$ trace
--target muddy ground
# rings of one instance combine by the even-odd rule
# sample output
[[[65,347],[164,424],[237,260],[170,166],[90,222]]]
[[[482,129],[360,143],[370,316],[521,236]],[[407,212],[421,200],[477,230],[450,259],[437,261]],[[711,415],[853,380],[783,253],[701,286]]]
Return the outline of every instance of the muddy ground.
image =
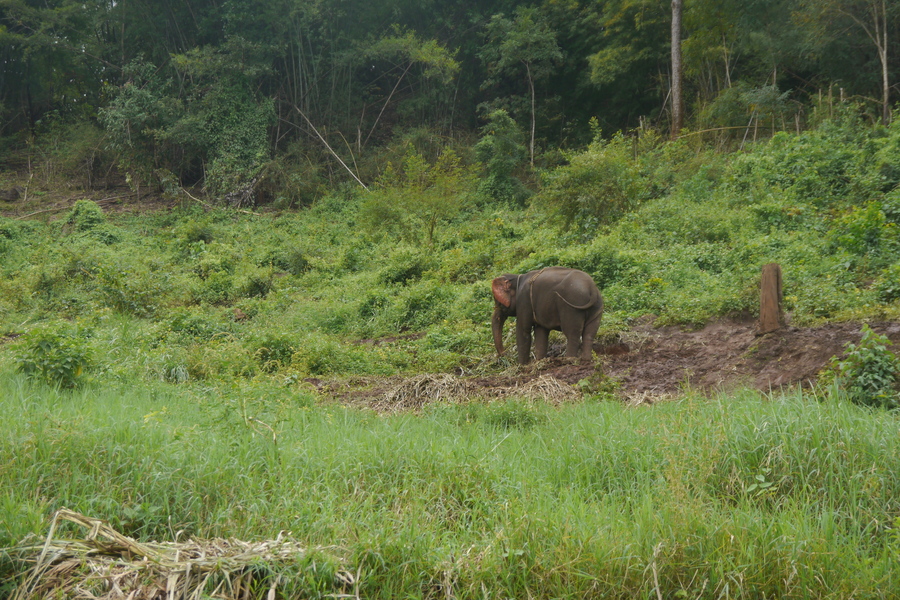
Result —
[[[634,402],[650,402],[672,397],[688,388],[708,393],[749,387],[764,391],[777,390],[796,386],[809,387],[815,383],[819,373],[834,356],[841,356],[847,343],[858,343],[861,337],[861,323],[838,323],[809,328],[786,327],[773,333],[758,336],[755,322],[726,320],[711,323],[697,331],[674,326],[657,327],[648,319],[617,339],[594,345],[600,360],[594,365],[582,365],[560,356],[564,350],[564,343],[551,344],[550,358],[523,368],[511,367],[499,375],[421,376],[417,378],[363,379],[337,381],[307,380],[325,396],[347,403],[382,408],[415,408],[429,401],[472,395],[489,398],[525,395],[558,401],[580,395],[578,383],[602,373],[618,384],[617,396]],[[869,323],[873,330],[887,337],[900,348],[900,322]]]

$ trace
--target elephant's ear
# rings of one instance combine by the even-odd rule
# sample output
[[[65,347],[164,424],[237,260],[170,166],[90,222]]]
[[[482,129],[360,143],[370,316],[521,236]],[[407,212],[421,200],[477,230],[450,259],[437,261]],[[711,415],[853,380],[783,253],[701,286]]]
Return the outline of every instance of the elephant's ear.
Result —
[[[513,302],[515,292],[511,281],[504,277],[498,277],[493,280],[492,285],[492,292],[494,297],[497,302],[507,308],[509,308]]]

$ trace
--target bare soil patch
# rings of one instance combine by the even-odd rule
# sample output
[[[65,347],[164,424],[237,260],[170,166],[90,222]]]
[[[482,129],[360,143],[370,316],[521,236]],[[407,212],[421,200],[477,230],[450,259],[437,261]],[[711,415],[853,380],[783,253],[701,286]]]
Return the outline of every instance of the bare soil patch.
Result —
[[[833,356],[841,356],[847,343],[859,343],[861,323],[834,323],[811,328],[788,327],[758,336],[755,321],[718,320],[696,331],[674,326],[656,327],[648,320],[616,338],[594,345],[599,358],[595,365],[584,365],[560,356],[564,351],[564,344],[551,344],[549,359],[522,367],[512,367],[498,374],[485,376],[430,375],[417,377],[361,378],[339,381],[307,380],[325,396],[346,404],[369,407],[379,411],[417,409],[429,402],[452,402],[467,399],[495,399],[507,397],[535,398],[558,403],[580,397],[578,382],[603,374],[618,382],[622,397],[638,402],[649,402],[673,396],[688,387],[708,393],[744,388],[766,391],[796,386],[810,387]],[[888,337],[896,345],[900,345],[900,322],[869,323],[873,330]]]

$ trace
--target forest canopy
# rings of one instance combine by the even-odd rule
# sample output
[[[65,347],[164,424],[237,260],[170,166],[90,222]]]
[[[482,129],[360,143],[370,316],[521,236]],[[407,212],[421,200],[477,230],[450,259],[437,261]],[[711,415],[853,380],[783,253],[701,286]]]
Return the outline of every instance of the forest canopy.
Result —
[[[134,187],[202,185],[217,198],[256,189],[263,173],[272,194],[290,187],[293,201],[304,203],[320,194],[321,187],[352,176],[367,186],[381,176],[386,165],[384,148],[411,143],[433,157],[452,139],[470,148],[501,109],[522,132],[522,164],[559,161],[556,150],[583,147],[596,135],[649,127],[667,132],[672,127],[672,4],[659,0],[487,0],[473,1],[347,0],[0,0],[0,152],[13,153],[48,135],[68,140],[78,160],[92,163],[95,174],[115,165]],[[805,129],[827,98],[854,101],[873,122],[888,124],[898,59],[892,50],[900,14],[895,0],[684,0],[681,32],[685,129],[735,139]]]

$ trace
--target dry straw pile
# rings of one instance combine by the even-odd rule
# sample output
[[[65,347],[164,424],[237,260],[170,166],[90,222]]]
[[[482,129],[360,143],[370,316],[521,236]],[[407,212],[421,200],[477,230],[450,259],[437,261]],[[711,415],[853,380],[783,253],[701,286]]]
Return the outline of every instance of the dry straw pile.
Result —
[[[285,597],[279,586],[286,582],[278,573],[279,567],[294,567],[311,551],[279,535],[275,540],[251,543],[231,539],[193,540],[183,543],[141,543],[117,532],[103,521],[63,509],[55,514],[45,543],[32,546],[22,545],[15,549],[22,561],[32,564],[11,600],[34,600],[50,598],[80,598],[100,600],[197,600],[211,598],[230,600]],[[346,571],[337,571],[332,586],[336,596],[353,597],[358,578]],[[61,520],[73,522],[89,530],[85,539],[53,539]]]
[[[372,408],[380,412],[385,412],[418,409],[426,404],[434,402],[464,402],[472,393],[469,384],[464,380],[448,374],[426,374],[404,380],[384,394],[382,398],[373,403]]]
[[[479,399],[517,398],[542,401],[555,405],[576,401],[581,398],[581,393],[574,387],[551,376],[544,375],[521,383],[516,381],[513,385],[497,386],[480,386],[476,382],[446,374],[427,374],[403,380],[393,387],[372,403],[371,407],[380,412],[386,412],[421,409],[424,405],[437,402],[458,403]]]

